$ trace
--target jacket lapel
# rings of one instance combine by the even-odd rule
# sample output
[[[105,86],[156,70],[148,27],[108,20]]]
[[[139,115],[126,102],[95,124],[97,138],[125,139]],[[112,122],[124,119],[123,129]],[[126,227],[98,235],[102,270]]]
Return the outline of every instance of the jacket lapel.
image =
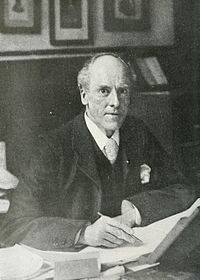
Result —
[[[72,145],[78,156],[77,167],[89,178],[98,186],[100,187],[101,185],[97,170],[96,165],[94,154],[94,145],[92,137],[88,129],[87,128],[84,118],[84,114],[83,113],[77,117],[74,122],[73,130],[73,134]]]

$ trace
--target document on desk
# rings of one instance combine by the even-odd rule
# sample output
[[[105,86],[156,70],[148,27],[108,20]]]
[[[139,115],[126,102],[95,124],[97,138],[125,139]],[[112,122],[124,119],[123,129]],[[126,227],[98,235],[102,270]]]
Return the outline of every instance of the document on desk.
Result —
[[[144,227],[139,227],[135,228],[135,236],[139,238],[139,239],[143,241],[143,246],[135,247],[129,244],[124,245],[117,248],[111,249],[103,248],[99,248],[100,258],[101,264],[113,265],[122,264],[126,263],[130,261],[136,261],[140,257],[146,254],[153,252],[155,249],[162,241],[167,235],[174,227],[181,218],[185,217],[189,217],[200,205],[200,198],[195,201],[191,207],[184,211],[177,214],[161,220]],[[88,247],[81,251],[89,252],[97,249],[93,247]]]
[[[138,247],[129,244],[125,244],[117,248],[112,249],[106,248],[87,247],[77,253],[73,252],[62,252],[46,251],[42,251],[35,249],[30,248],[32,250],[46,260],[53,262],[59,261],[63,261],[71,259],[93,257],[98,255],[94,255],[98,253],[99,253],[100,257],[100,263],[103,264],[112,266],[113,265],[117,265],[124,264],[131,261],[136,261],[140,257],[146,254],[148,254],[154,251],[156,247],[160,244],[167,235],[174,227],[181,218],[185,217],[189,217],[200,205],[200,198],[195,201],[191,207],[184,211],[177,214],[161,220],[144,227],[136,227],[134,235],[143,241],[143,245]]]

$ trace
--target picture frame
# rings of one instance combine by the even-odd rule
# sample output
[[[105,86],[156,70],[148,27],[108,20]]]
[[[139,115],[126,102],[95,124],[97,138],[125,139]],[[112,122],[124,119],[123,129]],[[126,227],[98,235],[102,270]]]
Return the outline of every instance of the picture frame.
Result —
[[[22,33],[31,34],[40,33],[41,29],[41,0],[1,0],[0,3],[0,32],[3,33],[8,34],[6,33],[15,34],[24,34]]]
[[[92,43],[92,34],[91,21],[92,23],[91,17],[92,15],[91,10],[92,0],[50,0],[49,4],[50,12],[50,43],[55,46],[70,45],[80,45],[88,44]]]
[[[149,2],[149,0],[104,0],[104,30],[112,32],[123,32],[138,31],[142,31],[146,30],[150,28]]]

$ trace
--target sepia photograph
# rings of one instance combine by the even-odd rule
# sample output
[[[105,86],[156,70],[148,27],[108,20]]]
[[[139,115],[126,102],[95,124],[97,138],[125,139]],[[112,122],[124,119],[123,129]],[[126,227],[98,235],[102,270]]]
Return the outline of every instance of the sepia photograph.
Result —
[[[200,62],[199,58],[200,42],[200,1],[166,0],[0,0],[0,280],[162,280],[166,279],[195,280],[200,278],[200,111]]]

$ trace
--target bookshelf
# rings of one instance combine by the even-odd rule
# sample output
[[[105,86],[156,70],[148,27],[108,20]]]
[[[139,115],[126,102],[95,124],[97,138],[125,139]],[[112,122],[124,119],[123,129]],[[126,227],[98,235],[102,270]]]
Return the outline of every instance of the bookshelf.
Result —
[[[128,60],[131,67],[133,71],[133,73],[136,77],[136,85],[139,92],[159,92],[172,91],[182,87],[182,78],[178,76],[178,71],[176,61],[177,60],[173,61],[174,53],[174,47],[169,48],[164,48],[155,48],[157,49],[149,48],[141,50],[136,50],[134,54],[130,54],[126,59]]]
[[[151,48],[135,49],[132,53],[128,52],[128,56],[124,57],[128,60],[133,72],[133,74],[136,78],[136,91],[131,97],[131,103],[130,114],[131,114],[143,120],[150,129],[156,136],[160,142],[169,153],[173,153],[177,140],[176,130],[177,131],[179,116],[179,111],[174,106],[174,102],[183,95],[181,80],[176,73],[177,71],[177,66],[173,60],[174,52],[174,47],[164,47],[162,48]]]

